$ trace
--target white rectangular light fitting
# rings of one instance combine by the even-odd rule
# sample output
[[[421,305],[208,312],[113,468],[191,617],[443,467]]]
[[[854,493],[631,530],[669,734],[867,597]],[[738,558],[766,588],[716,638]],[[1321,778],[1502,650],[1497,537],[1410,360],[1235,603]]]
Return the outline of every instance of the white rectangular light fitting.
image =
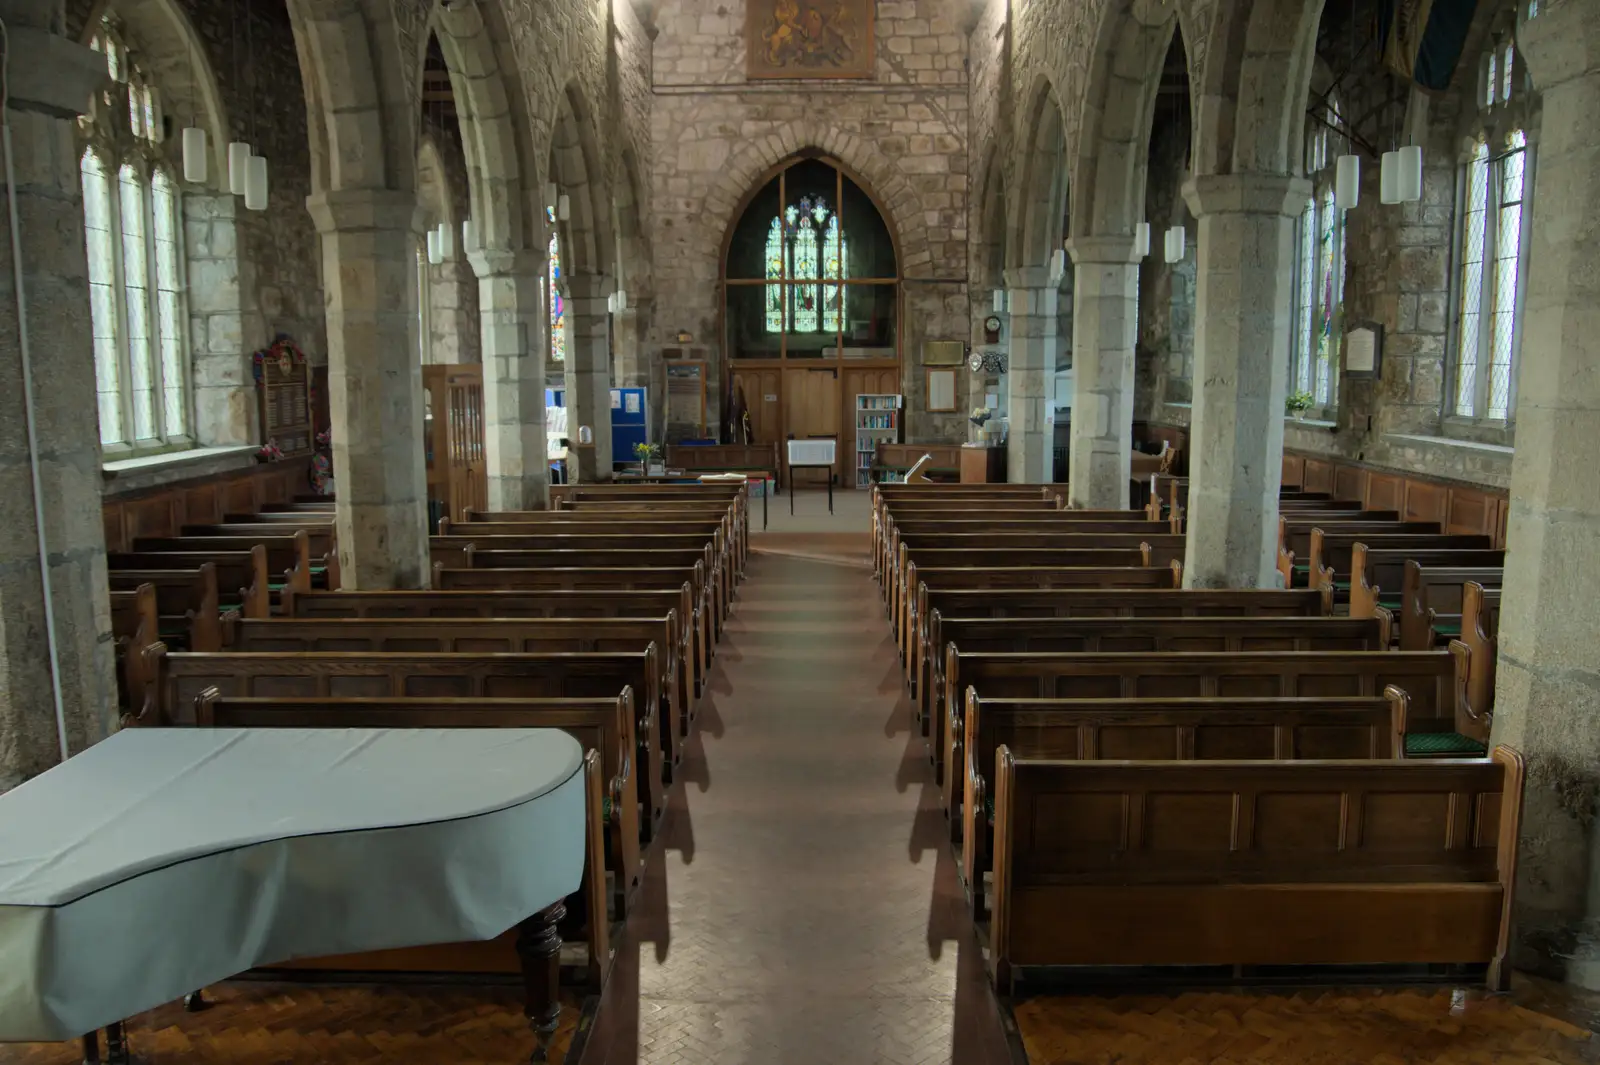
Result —
[[[208,137],[205,129],[197,126],[189,126],[182,131],[182,156],[184,180],[189,183],[199,184],[206,182],[208,171]]]
[[[237,141],[229,143],[227,153],[228,173],[227,177],[229,192],[233,195],[244,195],[246,190],[249,162],[253,155],[252,147],[246,142]]]
[[[1338,156],[1336,163],[1335,182],[1335,201],[1337,206],[1346,210],[1355,208],[1359,202],[1360,180],[1360,157],[1352,154]]]
[[[268,162],[263,156],[252,155],[247,165],[245,196],[245,205],[248,210],[260,212],[268,208]]]

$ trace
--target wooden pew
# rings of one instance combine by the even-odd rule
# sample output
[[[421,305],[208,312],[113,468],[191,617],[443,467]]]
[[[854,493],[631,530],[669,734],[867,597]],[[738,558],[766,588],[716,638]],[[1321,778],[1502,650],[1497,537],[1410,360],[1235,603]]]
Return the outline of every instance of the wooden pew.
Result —
[[[489,536],[493,535],[575,537],[593,534],[616,535],[618,527],[617,521],[596,518],[572,511],[545,511],[541,512],[518,512],[524,515],[519,520],[453,522],[446,517],[440,520],[439,536]],[[695,533],[711,537],[715,549],[733,560],[740,574],[744,569],[746,544],[742,541],[731,513],[683,520],[645,516],[628,519],[627,528],[646,534],[678,535]]]
[[[319,520],[300,523],[291,521],[241,522],[206,524],[182,524],[179,530],[180,537],[238,537],[250,542],[267,543],[274,539],[293,534],[297,530],[306,533],[311,561],[310,570],[312,588],[340,588],[340,576],[336,529],[331,521],[323,522]],[[319,519],[321,515],[311,512],[307,517]]]
[[[656,618],[397,618],[281,619],[237,622],[228,651],[250,652],[467,653],[471,654],[634,651],[654,646],[662,651],[662,682],[656,715],[664,764],[670,779],[672,767],[682,762],[681,738],[686,734],[684,708],[680,703],[679,659],[674,647],[675,618],[666,615]]]
[[[640,723],[635,736],[641,753],[640,798],[650,816],[641,819],[642,833],[649,839],[664,810],[664,770],[656,716],[660,701],[660,654],[655,646],[631,652],[528,654],[312,653],[161,653],[161,719],[154,724],[193,725],[197,698],[210,687],[224,696],[374,697],[543,698],[608,698],[625,686],[633,689]]]
[[[908,677],[920,676],[921,671],[916,657],[917,648],[925,644],[926,601],[929,589],[977,588],[982,589],[1055,588],[1142,588],[1173,589],[1182,588],[1182,566],[1176,562],[1166,567],[1076,567],[1056,568],[1000,567],[977,569],[969,567],[921,568],[914,561],[907,566],[906,586],[911,593],[906,596],[899,631],[902,660],[908,665]]]
[[[266,556],[268,594],[273,605],[279,605],[286,592],[289,596],[312,590],[313,567],[309,537],[304,530],[294,530],[290,535],[253,538],[222,536],[136,537],[131,545],[135,553],[235,552],[249,548],[262,548]]]
[[[589,521],[604,521],[633,523],[662,519],[675,520],[717,518],[732,515],[732,535],[739,538],[741,557],[748,557],[749,532],[747,515],[737,510],[725,510],[716,504],[708,505],[695,502],[681,503],[672,500],[648,501],[599,501],[583,500],[568,504],[561,512],[576,520]]]
[[[193,651],[217,651],[222,647],[222,623],[215,567],[209,562],[192,569],[111,570],[107,573],[111,591],[131,591],[146,583],[155,589],[158,607],[158,629],[163,643]]]
[[[1310,586],[1312,573],[1309,560],[1310,540],[1313,530],[1334,525],[1340,531],[1350,534],[1438,534],[1441,530],[1436,522],[1399,521],[1396,511],[1348,511],[1323,513],[1315,516],[1280,514],[1279,523],[1280,532],[1277,567],[1285,582],[1285,587]]]
[[[1498,589],[1503,573],[1500,567],[1442,566],[1424,565],[1411,558],[1405,565],[1402,589],[1402,605],[1399,628],[1401,650],[1424,650],[1447,645],[1449,640],[1459,635],[1462,609],[1462,586],[1470,581]]]
[[[456,550],[444,550],[433,555],[433,561],[448,568],[507,570],[545,569],[558,570],[575,570],[638,568],[668,569],[682,567],[692,570],[694,588],[719,633],[731,609],[731,596],[722,567],[716,565],[709,544],[699,547],[666,549],[534,550],[477,547],[470,544]]]
[[[484,593],[497,591],[618,590],[679,590],[687,583],[691,589],[701,586],[694,568],[596,568],[572,570],[560,569],[476,569],[436,566],[433,573],[433,587],[438,590]],[[687,613],[699,627],[696,638],[704,660],[697,664],[695,679],[699,690],[703,690],[708,675],[712,642],[719,632],[701,593],[693,592],[691,596],[692,609]]]
[[[224,697],[213,688],[196,698],[197,727],[264,728],[268,727],[407,728],[444,728],[467,727],[557,728],[570,733],[587,749],[599,751],[605,786],[602,828],[609,844],[602,848],[601,884],[607,871],[613,873],[617,916],[625,919],[643,874],[638,813],[634,698],[631,689],[624,689],[616,698],[572,699],[346,698],[272,698]]]
[[[111,590],[110,597],[112,631],[115,647],[119,691],[120,721],[136,720],[146,715],[155,706],[157,698],[154,648],[161,642],[156,588],[147,583],[130,590]]]
[[[945,650],[946,715],[954,696],[972,686],[982,698],[1071,698],[1280,697],[1380,697],[1391,684],[1409,696],[1411,729],[1427,733],[1457,732],[1455,662],[1447,651],[1258,652],[1104,653],[1099,654],[1045,653],[1011,654],[966,653],[949,644]],[[1404,741],[1397,741],[1397,749],[1408,749]]]
[[[1378,620],[1325,617],[1191,617],[1187,618],[943,619],[941,631],[947,658],[952,654],[1139,654],[1153,656],[1171,653],[1327,652],[1385,651],[1388,646],[1387,625]],[[964,789],[964,691],[947,685],[941,672],[935,671],[929,705],[945,715],[934,731],[943,741],[941,786],[944,809],[953,832],[960,826],[959,806]]]
[[[1350,587],[1354,545],[1364,542],[1368,547],[1386,550],[1487,551],[1493,549],[1490,536],[1474,534],[1354,533],[1344,531],[1335,526],[1331,530],[1319,527],[1313,530],[1309,548],[1310,582],[1312,587],[1319,587],[1326,581],[1334,587],[1336,603],[1346,601]]]
[[[679,663],[679,702],[694,719],[695,674],[709,668],[709,652],[699,646],[701,631],[690,585],[686,581],[676,588],[648,589],[598,589],[458,591],[445,590],[312,592],[294,599],[294,616],[302,618],[579,618],[667,617],[672,627],[671,643]],[[684,735],[688,734],[688,722],[683,723]]]
[[[1185,559],[1186,537],[1169,533],[1084,533],[1065,526],[1046,530],[1018,531],[1008,529],[983,532],[908,532],[898,527],[893,535],[892,556],[897,562],[882,579],[889,594],[902,594],[900,585],[907,559],[923,551],[962,552],[1023,552],[1045,550],[1079,550],[1146,549],[1145,565],[1164,566]]]
[[[974,619],[982,618],[1193,617],[1312,617],[1332,613],[1323,597],[1309,590],[1197,589],[1004,589],[942,588],[929,590],[925,624],[915,654],[917,668],[915,705],[925,736],[939,704],[922,698],[930,690],[935,669],[942,678],[943,664],[939,650],[948,642],[942,637],[942,617]]]
[[[228,551],[142,552],[110,552],[107,557],[108,570],[112,572],[162,570],[195,570],[206,564],[212,565],[217,585],[219,610],[223,611],[236,610],[245,617],[265,617],[270,615],[269,572],[264,548],[257,545],[246,549]]]
[[[777,441],[761,444],[725,444],[705,445],[667,444],[665,464],[669,469],[679,469],[693,473],[760,473],[776,484],[780,467]]]
[[[1466,719],[1475,726],[1468,734],[1486,743],[1492,720],[1497,651],[1497,636],[1500,590],[1486,587],[1477,581],[1467,581],[1462,588],[1461,637],[1450,642],[1450,650],[1457,658],[1458,704]]]
[[[1403,606],[1404,564],[1410,559],[1427,566],[1503,567],[1505,554],[1504,550],[1472,551],[1373,548],[1363,542],[1352,546],[1351,563],[1350,614],[1354,616],[1375,616],[1381,607],[1398,616]]]
[[[973,688],[965,696],[960,823],[963,876],[975,916],[983,916],[984,875],[990,871],[992,802],[989,777],[998,748],[1009,747],[1017,757],[1089,761],[1110,760],[1226,760],[1391,759],[1400,756],[1394,745],[1400,701],[1387,698],[1207,698],[1131,700],[1021,700],[981,698]]]
[[[993,914],[989,938],[996,987],[1012,991],[1019,969],[1036,966],[1487,964],[1487,984],[1498,990],[1507,987],[1510,920],[1524,773],[1522,756],[1503,745],[1488,759],[1429,763],[1373,762],[1061,762],[1015,758],[1006,747],[996,752]]]

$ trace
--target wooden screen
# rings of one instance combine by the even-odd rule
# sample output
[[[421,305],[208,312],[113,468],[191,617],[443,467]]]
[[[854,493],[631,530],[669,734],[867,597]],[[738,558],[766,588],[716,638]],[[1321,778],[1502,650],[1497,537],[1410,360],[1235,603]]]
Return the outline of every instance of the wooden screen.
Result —
[[[442,505],[445,515],[455,522],[464,521],[468,510],[488,510],[482,370],[479,364],[424,365],[423,378],[427,410],[426,433],[427,482],[429,499]]]

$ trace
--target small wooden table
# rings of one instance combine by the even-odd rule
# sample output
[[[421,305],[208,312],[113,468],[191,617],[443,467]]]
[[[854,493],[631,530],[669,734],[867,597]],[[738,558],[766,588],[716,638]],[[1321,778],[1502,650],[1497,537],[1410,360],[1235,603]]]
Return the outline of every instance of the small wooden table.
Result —
[[[833,513],[832,483],[836,457],[837,440],[831,439],[816,439],[812,440],[789,440],[787,443],[791,516],[794,512],[794,490],[793,473],[796,468],[818,468],[828,470],[827,485],[829,514]]]

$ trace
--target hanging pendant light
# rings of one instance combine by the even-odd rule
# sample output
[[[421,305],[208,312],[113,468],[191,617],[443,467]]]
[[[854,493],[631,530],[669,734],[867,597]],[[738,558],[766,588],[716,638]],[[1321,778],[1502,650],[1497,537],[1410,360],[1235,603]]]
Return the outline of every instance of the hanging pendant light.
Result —
[[[1049,267],[1049,277],[1052,284],[1058,284],[1063,280],[1065,271],[1065,251],[1057,248],[1052,254]]]
[[[1382,153],[1380,169],[1380,203],[1387,205],[1400,203],[1399,188],[1399,153],[1395,151]]]
[[[614,291],[613,293],[608,294],[607,300],[608,312],[612,314],[616,313],[618,309],[617,304],[617,295]]]
[[[477,238],[476,227],[472,218],[468,217],[462,221],[461,229],[462,239],[462,247],[464,254],[470,255],[482,249]]]
[[[1148,221],[1141,221],[1135,224],[1134,233],[1134,253],[1138,258],[1143,259],[1149,255],[1151,244],[1151,230]]]
[[[1360,159],[1358,155],[1346,154],[1338,157],[1336,161],[1335,184],[1335,202],[1338,207],[1346,210],[1355,208],[1359,202],[1360,180]]]
[[[454,230],[448,223],[442,222],[438,225],[440,255],[442,259],[450,260],[455,258],[455,247]]]
[[[252,147],[245,141],[234,141],[229,144],[227,156],[228,162],[228,180],[229,192],[233,195],[245,195],[250,161],[253,156]]]
[[[252,211],[266,211],[268,204],[268,168],[266,159],[258,155],[252,155],[247,162],[247,176],[245,192],[245,207]]]
[[[1182,226],[1173,226],[1167,230],[1165,240],[1165,261],[1170,264],[1174,264],[1184,259],[1186,232]]]
[[[1397,153],[1397,166],[1396,192],[1400,202],[1418,202],[1422,199],[1423,171],[1422,147],[1416,145],[1409,145],[1399,149]]]
[[[997,315],[1005,313],[1006,295],[1004,290],[996,288],[993,292],[992,303],[993,309],[993,313]]]
[[[618,289],[615,294],[617,301],[617,308],[619,312],[627,311],[627,294],[625,289]]]
[[[565,194],[561,194],[558,199],[557,204],[557,216],[558,220],[565,221],[569,219],[570,215],[570,200],[569,196]]]
[[[206,182],[208,170],[208,137],[205,129],[197,126],[189,126],[182,131],[182,157],[184,178],[186,182],[197,184]]]
[[[426,236],[426,249],[427,259],[430,265],[439,265],[442,261],[439,245],[439,229],[435,227],[428,230]]]

